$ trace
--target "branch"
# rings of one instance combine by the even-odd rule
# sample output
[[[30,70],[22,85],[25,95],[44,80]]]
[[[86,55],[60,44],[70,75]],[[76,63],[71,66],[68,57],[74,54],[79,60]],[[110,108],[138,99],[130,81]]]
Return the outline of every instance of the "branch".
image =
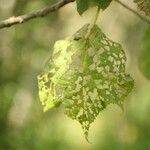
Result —
[[[141,19],[149,24],[150,24],[150,20],[140,14],[136,11],[131,8],[119,0],[114,0],[117,2],[125,8],[132,12],[133,13]]]
[[[13,26],[13,25],[23,23],[32,19],[38,18],[39,17],[43,17],[49,14],[50,13],[55,11],[59,9],[65,5],[69,3],[76,1],[74,0],[60,0],[62,1],[55,3],[57,4],[50,5],[42,9],[35,12],[30,13],[20,16],[15,17],[11,17],[5,20],[0,22],[0,29]]]
[[[10,27],[16,24],[20,24],[30,20],[33,19],[46,16],[47,15],[50,13],[55,11],[59,9],[67,4],[76,1],[74,0],[60,0],[62,1],[55,3],[57,4],[50,5],[40,10],[30,13],[24,15],[18,16],[15,17],[15,16],[9,18],[3,21],[0,21],[0,29],[8,27]],[[150,20],[140,14],[125,4],[123,3],[119,0],[114,0],[117,2],[125,8],[132,12],[133,13],[144,21],[148,23],[149,24],[150,24]]]

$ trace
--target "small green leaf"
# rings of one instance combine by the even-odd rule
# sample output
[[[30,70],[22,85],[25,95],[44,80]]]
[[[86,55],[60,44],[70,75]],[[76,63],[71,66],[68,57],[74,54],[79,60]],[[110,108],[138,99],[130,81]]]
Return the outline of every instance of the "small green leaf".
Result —
[[[147,79],[150,79],[150,57],[149,59],[150,55],[150,25],[146,31],[145,31],[141,44],[140,49],[141,47],[139,55],[139,67],[141,71]]]
[[[150,16],[150,0],[134,0],[134,1],[137,5],[139,9],[140,10],[144,12],[145,12],[146,15]]]
[[[88,140],[88,134],[91,123],[95,120],[99,113],[104,109],[111,103],[116,104],[122,108],[124,100],[131,91],[133,87],[134,83],[133,79],[129,75],[125,73],[125,69],[126,57],[121,45],[108,39],[105,35],[97,25],[94,26],[92,30],[88,40],[84,38],[87,34],[88,29],[89,25],[85,25],[76,33],[72,37],[55,43],[53,54],[51,59],[42,73],[38,76],[39,90],[39,94],[40,98],[45,110],[46,110],[52,107],[56,107],[58,103],[63,105],[65,110],[65,114],[71,118],[77,120],[81,124],[86,139]],[[81,39],[76,40],[77,35]]]
[[[87,10],[91,7],[93,7],[97,6],[104,10],[105,9],[108,7],[112,0],[76,0],[77,5],[77,9],[80,15],[81,15]]]

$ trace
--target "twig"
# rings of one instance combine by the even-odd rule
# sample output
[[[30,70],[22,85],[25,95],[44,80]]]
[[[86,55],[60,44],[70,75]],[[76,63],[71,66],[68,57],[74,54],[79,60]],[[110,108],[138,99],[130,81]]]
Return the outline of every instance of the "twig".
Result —
[[[114,0],[117,2],[125,8],[132,12],[133,13],[141,19],[149,24],[150,24],[150,20],[147,18],[138,13],[136,10],[134,10],[119,0]]]
[[[16,24],[20,24],[30,20],[33,19],[46,16],[47,15],[50,13],[55,11],[59,9],[65,5],[69,3],[76,1],[74,0],[60,0],[62,1],[55,3],[57,4],[50,5],[40,10],[30,13],[24,15],[18,16],[15,17],[15,16],[9,18],[3,21],[0,21],[0,29],[8,27],[10,27]],[[150,20],[140,14],[125,4],[119,0],[113,0],[117,2],[125,8],[132,12],[133,13],[144,21],[148,23],[149,24],[150,24]]]
[[[32,19],[38,18],[39,17],[43,17],[49,14],[50,13],[55,11],[59,9],[65,5],[69,3],[76,1],[74,0],[60,0],[62,1],[55,3],[57,4],[50,5],[42,9],[35,12],[30,13],[20,16],[15,17],[11,17],[5,20],[0,22],[0,29],[12,26],[16,24],[18,24],[23,23]]]

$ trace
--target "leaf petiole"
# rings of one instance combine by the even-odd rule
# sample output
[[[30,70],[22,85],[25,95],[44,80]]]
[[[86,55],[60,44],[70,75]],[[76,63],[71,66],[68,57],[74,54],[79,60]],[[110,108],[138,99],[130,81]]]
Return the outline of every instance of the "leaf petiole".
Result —
[[[91,34],[91,31],[95,24],[96,24],[99,14],[102,9],[99,8],[101,7],[97,7],[96,15],[95,16],[93,20],[92,20],[87,32],[86,37],[85,35],[85,39],[88,39]]]

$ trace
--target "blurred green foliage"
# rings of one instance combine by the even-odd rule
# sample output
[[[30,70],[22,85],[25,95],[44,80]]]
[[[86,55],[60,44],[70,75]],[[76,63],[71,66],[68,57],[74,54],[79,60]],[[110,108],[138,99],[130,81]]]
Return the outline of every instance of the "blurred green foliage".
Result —
[[[112,107],[113,111],[107,110],[102,113],[96,123],[96,126],[92,129],[96,132],[91,131],[93,137],[95,137],[91,144],[85,144],[82,133],[77,123],[72,124],[72,119],[71,121],[67,118],[63,118],[62,111],[53,110],[43,114],[42,108],[39,101],[38,94],[37,80],[36,77],[43,69],[45,62],[49,58],[50,50],[54,42],[59,39],[62,35],[64,27],[67,26],[67,19],[64,23],[60,18],[60,13],[55,12],[40,20],[40,19],[33,20],[24,24],[14,26],[8,29],[0,30],[0,150],[70,150],[114,150],[112,149],[119,150],[121,149],[126,150],[145,150],[150,149],[150,118],[149,120],[150,96],[149,91],[150,87],[149,82],[143,77],[141,77],[139,72],[137,73],[135,67],[138,64],[131,63],[131,69],[136,80],[135,90],[130,96],[125,108],[125,112],[119,115],[119,110],[115,111],[115,107]],[[18,15],[38,9],[50,3],[55,2],[55,0],[45,0],[41,1],[33,0],[17,0],[14,6],[9,13],[12,15]],[[132,42],[129,48],[134,49],[133,54],[133,61],[135,60],[138,52],[140,43],[135,40],[139,33],[139,28],[134,29],[135,33],[133,34],[128,30],[131,24],[124,24],[124,30],[127,31],[125,36],[130,37]],[[3,12],[0,16],[2,18],[8,17],[8,12]],[[146,28],[137,22],[138,27]],[[2,0],[8,3],[11,1]],[[68,9],[66,13],[70,13]],[[108,24],[110,24],[110,19]]]
[[[139,56],[139,67],[141,71],[145,76],[147,79],[150,79],[150,26],[148,26],[148,27],[145,31],[143,37],[141,41]]]
[[[39,150],[44,149],[60,149],[60,150],[69,148],[65,141],[61,141],[61,137],[57,132],[57,128],[46,129],[46,131],[40,131],[42,127],[46,122],[50,115],[44,118],[43,113],[37,99],[37,84],[36,77],[39,72],[44,66],[44,62],[48,57],[50,45],[49,40],[50,36],[49,35],[55,31],[55,24],[59,23],[57,12],[48,16],[50,18],[41,21],[37,20],[32,21],[21,26],[14,27],[13,31],[8,31],[6,37],[5,41],[11,41],[11,45],[4,47],[5,45],[4,37],[5,31],[0,31],[2,36],[1,35],[0,47],[1,51],[0,62],[0,110],[0,150],[18,150],[35,149]],[[15,103],[16,95],[20,93],[21,89],[24,93],[26,90],[33,99],[32,106],[38,108],[38,112],[37,110],[36,113],[34,107],[30,112],[27,122],[22,125],[9,121],[9,116],[14,106],[17,105],[17,110],[22,108]],[[53,2],[52,0],[36,1],[35,0],[29,1],[20,0],[16,2],[13,12],[15,14],[22,14],[26,12],[30,12],[36,9],[42,8],[45,5]],[[42,138],[41,132],[45,132],[47,136]],[[53,34],[53,41],[58,36]],[[26,98],[20,97],[25,100],[23,104],[27,103]],[[8,49],[5,55],[2,52]],[[59,31],[59,25],[56,31]],[[22,109],[17,112],[23,111]],[[63,23],[60,23],[62,27]],[[20,115],[19,113],[15,116]],[[40,124],[41,118],[42,120]]]

